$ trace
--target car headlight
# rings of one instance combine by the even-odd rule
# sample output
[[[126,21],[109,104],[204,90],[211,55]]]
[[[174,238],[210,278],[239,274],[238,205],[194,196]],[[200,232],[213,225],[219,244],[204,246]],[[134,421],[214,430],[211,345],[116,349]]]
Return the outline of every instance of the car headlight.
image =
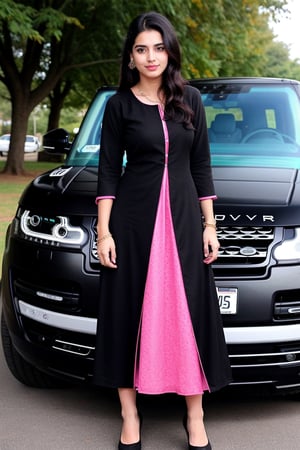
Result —
[[[48,217],[48,216],[31,213],[29,210],[24,210],[20,216],[20,230],[24,235],[24,237],[35,241],[41,241],[51,243],[75,244],[79,245],[83,243],[85,235],[83,230],[79,227],[72,226],[69,221],[69,217],[61,216]]]
[[[274,248],[273,254],[275,258],[278,262],[288,262],[295,263],[300,261],[300,228],[296,228],[295,227],[293,237],[284,239],[279,245]]]

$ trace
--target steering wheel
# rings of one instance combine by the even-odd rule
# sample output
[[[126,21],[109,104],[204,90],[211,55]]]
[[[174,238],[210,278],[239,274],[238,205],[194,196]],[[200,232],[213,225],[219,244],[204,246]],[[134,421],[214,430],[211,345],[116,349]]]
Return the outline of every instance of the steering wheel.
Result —
[[[266,134],[266,133],[271,135],[276,139],[282,142],[284,142],[283,135],[274,129],[268,128],[261,128],[263,129],[258,129],[251,132],[245,136],[244,137],[241,142],[244,143],[248,142],[252,137],[261,134]]]

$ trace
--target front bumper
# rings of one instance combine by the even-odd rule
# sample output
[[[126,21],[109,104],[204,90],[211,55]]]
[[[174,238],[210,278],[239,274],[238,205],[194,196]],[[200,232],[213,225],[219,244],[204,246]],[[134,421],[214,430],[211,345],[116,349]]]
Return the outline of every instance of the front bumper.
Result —
[[[15,244],[15,248],[5,255],[1,292],[4,316],[14,346],[24,359],[39,369],[53,375],[73,380],[84,381],[92,381],[95,349],[95,338],[97,325],[96,314],[98,298],[98,273],[88,273],[83,270],[83,259],[79,251],[74,255],[61,251],[56,256],[54,249],[50,270],[48,258],[42,265],[39,260],[29,268],[26,259],[28,253]],[[238,307],[236,316],[224,316],[224,330],[233,373],[233,386],[269,385],[278,389],[300,388],[300,321],[273,321],[273,312],[277,291],[283,291],[283,285],[288,286],[292,293],[298,292],[298,266],[273,268],[269,279],[241,280],[216,280],[216,284],[221,287],[234,287],[238,289]],[[53,293],[49,287],[59,287],[55,280],[61,280],[63,272],[64,288],[75,285],[71,295],[61,294],[67,301],[58,303],[50,298]],[[42,295],[32,301],[29,295],[36,279]],[[55,297],[60,297],[60,293],[55,292]]]

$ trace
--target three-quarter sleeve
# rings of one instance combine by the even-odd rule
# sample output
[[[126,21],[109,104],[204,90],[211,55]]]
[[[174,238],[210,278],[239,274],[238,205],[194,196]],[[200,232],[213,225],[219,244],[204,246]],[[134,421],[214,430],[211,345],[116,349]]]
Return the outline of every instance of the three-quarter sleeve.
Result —
[[[194,112],[193,124],[195,131],[193,146],[191,152],[190,164],[191,172],[197,191],[199,199],[205,199],[209,198],[214,199],[216,198],[212,175],[209,143],[204,106],[201,99],[199,91],[195,88],[189,87],[189,92],[191,95],[190,105]]]
[[[118,184],[122,173],[122,167],[124,151],[123,138],[123,123],[122,104],[118,94],[116,94],[109,99],[104,113],[101,137],[99,162],[98,173],[98,179],[97,200],[104,198],[115,198],[116,196]]]

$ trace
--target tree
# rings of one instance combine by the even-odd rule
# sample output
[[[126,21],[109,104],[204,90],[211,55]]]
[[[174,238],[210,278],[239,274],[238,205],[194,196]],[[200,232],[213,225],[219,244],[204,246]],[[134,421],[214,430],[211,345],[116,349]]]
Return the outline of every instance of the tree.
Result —
[[[61,79],[58,81],[54,88],[49,95],[50,103],[50,111],[48,123],[48,130],[55,129],[53,128],[58,128],[59,124],[59,115],[64,103],[66,98],[70,92],[72,85],[71,79],[66,78],[65,80]]]
[[[166,15],[172,22],[178,34],[183,52],[183,72],[186,77],[229,75],[258,75],[266,61],[265,51],[266,41],[271,42],[273,37],[267,25],[270,14],[275,14],[285,6],[287,0],[217,0],[213,2],[206,0],[141,0],[137,2],[129,2],[123,0],[16,0],[0,0],[0,81],[5,84],[11,97],[12,109],[11,146],[4,171],[16,174],[23,173],[23,148],[29,116],[34,107],[50,94],[51,107],[50,128],[58,123],[62,97],[72,91],[77,91],[89,98],[98,85],[105,83],[114,84],[118,82],[118,63],[124,35],[129,23],[138,13],[148,10],[156,10]]]
[[[24,148],[24,143],[29,115],[35,107],[52,91],[52,100],[57,106],[57,99],[54,94],[60,90],[62,85],[62,80],[65,74],[77,68],[101,62],[101,55],[96,52],[99,37],[98,18],[103,11],[102,7],[105,1],[89,0],[78,1],[74,0],[63,1],[57,0],[26,0],[22,1],[0,0],[0,79],[6,86],[11,97],[12,109],[11,144],[4,172],[18,174],[23,172]],[[68,83],[66,78],[63,83],[65,88]]]
[[[184,68],[188,77],[243,76],[253,76],[261,74],[266,62],[265,50],[267,42],[272,42],[273,35],[268,26],[269,19],[284,10],[287,0],[216,0],[212,2],[205,0],[195,0],[191,3],[191,7],[187,23],[188,27],[182,41],[185,51],[189,58],[188,60],[184,58]]]
[[[273,42],[266,48],[266,54],[268,59],[265,71],[265,76],[283,78],[300,79],[300,66],[299,61],[295,60],[291,60],[289,56],[289,50],[287,45],[281,42]]]
[[[12,120],[10,149],[4,171],[15,174],[23,173],[23,153],[25,137],[27,129],[28,118],[34,107],[40,103],[54,86],[67,69],[70,62],[62,46],[56,45],[56,52],[52,52],[48,63],[49,67],[47,73],[43,72],[40,63],[43,53],[51,42],[61,42],[63,31],[81,27],[79,20],[49,6],[56,1],[43,1],[44,7],[39,11],[33,7],[41,3],[37,1],[28,1],[27,5],[11,0],[0,0],[0,62],[1,72],[0,79],[6,86],[10,94],[12,106]],[[38,81],[38,74],[41,75]]]
[[[164,14],[171,20],[178,34],[182,48],[183,60],[183,73],[188,78],[213,76],[256,75],[263,73],[267,59],[265,52],[266,43],[272,42],[273,36],[268,26],[269,16],[273,17],[283,9],[287,1],[281,0],[267,0],[263,1],[251,0],[216,0],[212,2],[200,0],[186,1],[181,0],[157,1],[140,0],[137,4],[118,0],[112,0],[103,4],[106,14],[99,14],[96,19],[100,31],[98,40],[93,39],[93,45],[89,40],[89,51],[94,51],[95,58],[101,56],[104,61],[113,56],[114,63],[93,65],[76,71],[76,76],[72,75],[72,91],[77,93],[79,100],[88,101],[100,84],[117,84],[119,71],[117,58],[121,50],[123,38],[129,23],[133,17],[142,11],[157,10]],[[80,14],[80,20],[85,23],[84,18]],[[67,74],[68,80],[71,75]]]

